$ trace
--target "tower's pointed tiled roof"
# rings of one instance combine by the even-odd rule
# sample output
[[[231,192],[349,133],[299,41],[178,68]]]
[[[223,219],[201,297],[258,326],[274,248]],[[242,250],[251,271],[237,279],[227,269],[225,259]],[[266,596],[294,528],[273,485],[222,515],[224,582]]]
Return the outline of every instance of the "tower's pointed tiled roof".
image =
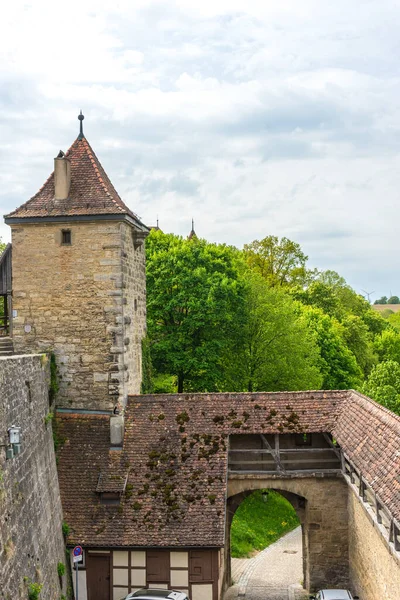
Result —
[[[6,222],[12,223],[14,219],[32,219],[68,217],[103,215],[125,216],[131,219],[140,227],[145,227],[134,213],[127,207],[118,194],[87,140],[83,135],[79,135],[65,155],[70,162],[71,168],[71,184],[68,198],[63,200],[56,200],[54,188],[54,171],[37,193],[24,204],[12,212],[5,216]]]

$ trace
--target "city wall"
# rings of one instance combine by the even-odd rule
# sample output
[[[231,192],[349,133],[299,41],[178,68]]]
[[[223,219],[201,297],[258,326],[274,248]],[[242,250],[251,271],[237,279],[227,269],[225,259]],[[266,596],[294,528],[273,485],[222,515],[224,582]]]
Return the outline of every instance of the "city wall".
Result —
[[[62,514],[52,433],[52,424],[49,415],[49,366],[47,356],[42,355],[0,357],[0,591],[0,600],[26,600],[30,583],[42,585],[40,600],[58,600],[62,594],[66,594],[66,574],[60,579],[58,575],[58,563],[66,564],[62,527]],[[8,443],[8,428],[14,425],[21,427],[20,453],[11,458],[6,458]]]
[[[349,489],[349,555],[350,577],[357,595],[363,600],[395,600],[399,598],[400,582],[400,557],[387,542],[381,532],[379,526],[373,516],[361,502],[353,490]]]

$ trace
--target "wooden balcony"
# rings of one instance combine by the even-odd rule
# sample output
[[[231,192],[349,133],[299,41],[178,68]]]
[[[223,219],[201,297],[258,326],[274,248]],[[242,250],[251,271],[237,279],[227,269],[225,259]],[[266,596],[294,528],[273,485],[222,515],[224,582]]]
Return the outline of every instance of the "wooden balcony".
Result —
[[[341,458],[340,449],[332,438],[328,434],[318,433],[309,433],[307,434],[245,435],[231,435],[230,440],[228,463],[229,474],[255,474],[278,475],[283,476],[288,475],[319,473],[341,473]]]

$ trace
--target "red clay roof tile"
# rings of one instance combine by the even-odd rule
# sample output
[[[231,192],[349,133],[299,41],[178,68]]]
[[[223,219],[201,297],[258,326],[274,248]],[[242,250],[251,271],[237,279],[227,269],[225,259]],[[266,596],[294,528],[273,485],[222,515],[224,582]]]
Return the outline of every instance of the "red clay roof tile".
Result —
[[[45,183],[33,197],[17,209],[5,216],[6,221],[10,219],[15,219],[53,217],[73,217],[87,215],[126,215],[132,218],[136,222],[141,225],[140,221],[136,214],[131,211],[122,200],[112,184],[86,138],[81,139],[77,138],[66,154],[71,164],[71,184],[69,198],[65,200],[54,200],[54,171],[49,177]]]
[[[109,451],[109,417],[102,415],[77,415],[62,413],[57,414],[58,438],[64,441],[59,453],[59,478],[64,515],[71,528],[69,543],[89,546],[172,547],[220,547],[224,546],[226,481],[228,465],[227,439],[230,434],[317,432],[331,433],[396,519],[400,520],[400,418],[374,402],[353,391],[303,392],[236,394],[191,394],[130,397],[126,413],[124,446],[122,451]],[[129,478],[119,507],[102,505],[96,490],[101,472]]]

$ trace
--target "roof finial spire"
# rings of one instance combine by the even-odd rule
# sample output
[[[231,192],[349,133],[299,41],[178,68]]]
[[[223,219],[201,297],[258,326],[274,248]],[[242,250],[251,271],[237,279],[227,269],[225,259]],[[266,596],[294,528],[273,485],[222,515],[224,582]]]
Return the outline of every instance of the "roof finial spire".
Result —
[[[190,240],[194,238],[197,238],[197,236],[194,229],[194,220],[192,217],[192,228],[190,233],[189,234],[188,239]]]
[[[82,110],[80,110],[80,114],[78,115],[78,119],[80,122],[80,132],[78,138],[78,140],[80,140],[84,139],[83,129],[83,125],[84,115],[82,114]]]

